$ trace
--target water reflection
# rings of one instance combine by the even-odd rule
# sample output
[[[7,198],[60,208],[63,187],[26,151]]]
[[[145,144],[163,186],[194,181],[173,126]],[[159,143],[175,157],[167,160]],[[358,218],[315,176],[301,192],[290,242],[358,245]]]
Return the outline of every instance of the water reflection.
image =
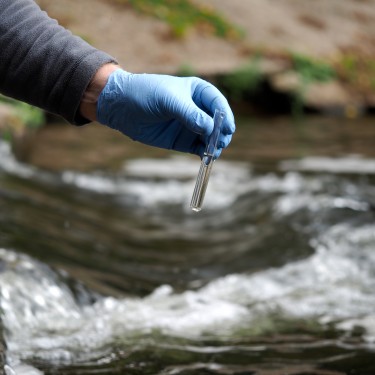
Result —
[[[6,145],[0,144],[0,265],[0,298],[9,366],[18,373],[64,373],[189,374],[300,373],[327,374],[331,370],[343,374],[354,368],[358,374],[372,374],[375,334],[374,311],[375,263],[374,188],[371,155],[366,155],[362,166],[369,166],[366,170],[351,167],[359,158],[311,159],[284,162],[284,152],[274,153],[272,163],[263,162],[239,141],[235,152],[216,164],[210,183],[204,210],[198,215],[188,208],[199,164],[196,159],[170,156],[160,159],[125,159],[121,168],[97,171],[70,169],[51,171],[17,162]],[[276,136],[268,142],[276,145],[280,139]]]

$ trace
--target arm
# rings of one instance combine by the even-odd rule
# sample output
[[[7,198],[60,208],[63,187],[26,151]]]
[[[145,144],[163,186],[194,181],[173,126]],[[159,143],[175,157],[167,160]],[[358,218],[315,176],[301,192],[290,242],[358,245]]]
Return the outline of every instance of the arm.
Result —
[[[112,57],[94,48],[59,25],[37,6],[33,0],[0,0],[0,92],[6,95],[42,108],[48,111],[62,116],[69,122],[79,124],[89,122],[78,112],[82,96],[93,77],[100,67],[115,60]]]
[[[212,118],[215,108],[222,108],[227,114],[219,140],[217,156],[229,143],[235,127],[233,114],[224,96],[210,83],[195,77],[183,78],[151,74],[131,74],[119,68],[111,57],[105,53],[96,49],[57,24],[31,0],[0,0],[0,91],[6,95],[29,103],[61,116],[71,123],[82,124],[95,120],[121,132],[134,140],[153,146],[202,155],[209,136],[213,128]]]

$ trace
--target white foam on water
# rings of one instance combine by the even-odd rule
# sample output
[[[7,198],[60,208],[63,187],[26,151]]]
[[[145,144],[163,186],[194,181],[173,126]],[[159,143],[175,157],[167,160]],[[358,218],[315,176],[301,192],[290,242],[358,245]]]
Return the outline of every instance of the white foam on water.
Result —
[[[167,285],[159,287],[149,297],[117,299],[108,296],[89,306],[78,306],[71,292],[50,269],[28,257],[2,249],[0,257],[7,265],[5,270],[0,274],[2,319],[5,327],[10,364],[19,362],[20,358],[37,357],[56,363],[69,363],[85,356],[90,357],[112,343],[157,331],[167,335],[189,338],[199,338],[205,335],[217,337],[228,336],[241,329],[257,332],[257,325],[267,322],[271,325],[275,315],[292,321],[296,319],[311,320],[323,325],[328,323],[337,324],[337,328],[350,330],[356,324],[366,329],[366,340],[372,343],[375,339],[375,251],[375,225],[370,224],[357,229],[343,224],[334,226],[312,242],[316,249],[314,254],[305,259],[293,262],[281,267],[262,271],[251,275],[234,274],[215,280],[199,290],[176,293]]]
[[[168,159],[150,159],[146,158],[130,160],[124,163],[123,168],[124,173],[128,176],[143,178],[184,179],[190,179],[195,177],[198,173],[200,162],[198,158],[192,158],[180,156],[176,156]],[[215,168],[221,163],[217,162]]]
[[[138,206],[152,208],[161,205],[178,204],[188,210],[200,164],[199,160],[187,157],[174,157],[167,159],[138,159],[127,161],[124,165],[123,171],[117,175],[101,172],[82,173],[68,170],[55,174],[18,161],[14,156],[8,143],[0,140],[0,170],[20,178],[42,180],[48,183],[52,181],[59,181],[77,188],[100,194],[118,195],[131,198]],[[250,173],[249,163],[229,162],[219,159],[215,164],[208,187],[205,200],[205,208],[211,209],[227,207],[233,203],[246,189]]]
[[[63,172],[62,177],[63,182],[73,185],[81,189],[102,193],[131,197],[139,206],[151,208],[161,205],[177,204],[187,208],[190,202],[199,168],[199,161],[186,157],[177,157],[168,159],[139,159],[128,161],[124,166],[123,174],[116,176],[112,176],[94,173],[81,173],[69,171]],[[205,203],[205,208],[220,208],[229,206],[245,191],[249,180],[250,170],[249,164],[220,161],[215,163],[206,194]]]
[[[16,362],[11,365],[13,366],[9,366],[8,364],[4,366],[5,375],[43,375],[43,372],[32,366],[26,364],[19,361]]]
[[[124,198],[128,197],[139,206],[152,209],[161,205],[179,205],[188,210],[199,166],[199,160],[183,156],[174,157],[167,159],[140,159],[130,160],[125,163],[122,172],[116,175],[102,172],[83,173],[71,171],[64,171],[60,174],[54,174],[17,161],[11,151],[10,144],[0,140],[0,169],[10,174],[23,178],[41,179],[46,182],[60,180],[64,183],[85,190],[101,194],[117,195]],[[284,193],[277,209],[284,214],[295,211],[305,204],[309,197],[322,189],[323,183],[319,178],[306,178],[296,171],[317,171],[363,173],[370,173],[375,166],[375,160],[369,159],[363,159],[357,156],[352,156],[343,158],[334,158],[311,157],[296,161],[286,161],[281,163],[281,170],[288,171],[284,176],[280,177],[273,173],[259,176],[251,174],[251,168],[248,163],[230,162],[220,159],[215,163],[205,198],[204,209],[222,209],[230,206],[242,195],[253,191]],[[314,199],[310,201],[310,209],[317,209],[326,204],[346,207],[356,210],[368,210],[368,203],[359,202],[354,199],[338,197],[334,202],[330,197],[314,195]]]
[[[81,189],[93,191],[98,193],[113,194],[131,197],[139,206],[152,209],[161,205],[176,204],[188,209],[194,186],[197,173],[197,162],[192,167],[192,158],[178,157],[167,159],[138,159],[127,162],[124,167],[124,175],[112,176],[95,173],[81,173],[69,171],[63,172],[62,179],[65,183],[76,186]],[[250,164],[224,161],[219,159],[215,164],[205,196],[204,207],[210,209],[219,209],[230,207],[241,195],[253,192],[272,193],[282,193],[287,198],[296,199],[296,194],[306,191],[310,194],[314,194],[323,188],[323,183],[317,178],[306,179],[299,172],[289,172],[281,177],[272,172],[265,175],[252,175]],[[298,210],[298,206],[292,203],[293,207]]]
[[[271,311],[282,312],[286,317],[299,318],[315,318],[324,323],[349,319],[355,316],[360,317],[372,314],[375,308],[375,296],[373,292],[375,285],[375,254],[373,250],[375,246],[375,225],[368,225],[361,228],[352,228],[347,225],[338,225],[333,227],[313,243],[316,248],[316,252],[308,258],[288,264],[280,268],[266,270],[250,276],[242,275],[230,275],[212,283],[203,289],[208,294],[231,301],[235,301],[243,305],[252,304],[253,310],[265,315]]]
[[[51,269],[27,257],[0,248],[0,259],[6,263],[6,268],[0,275],[0,304],[2,312],[2,320],[5,328],[9,363],[14,368],[24,359],[37,357],[55,363],[69,363],[85,356],[94,356],[106,346],[121,338],[125,339],[131,335],[145,334],[157,330],[168,334],[184,336],[198,336],[205,331],[215,331],[224,324],[227,328],[247,312],[244,307],[225,301],[204,299],[199,293],[191,292],[174,294],[170,286],[162,286],[147,298],[131,298],[125,299],[105,298],[90,306],[78,306],[70,290],[62,283]]]
[[[24,359],[37,357],[55,363],[69,363],[101,353],[111,343],[158,331],[168,335],[197,338],[207,335],[219,337],[233,334],[242,328],[259,333],[258,325],[265,321],[271,324],[276,314],[286,319],[311,319],[320,324],[333,323],[340,329],[349,330],[356,326],[362,326],[366,332],[365,338],[370,344],[375,340],[375,224],[370,223],[359,227],[344,222],[331,226],[310,241],[315,252],[307,258],[289,263],[281,267],[269,269],[252,274],[232,274],[213,281],[199,290],[176,293],[167,285],[159,287],[149,297],[118,299],[109,297],[87,306],[79,306],[70,290],[51,269],[27,256],[18,254],[6,249],[0,249],[0,259],[6,266],[0,273],[0,309],[6,335],[9,365],[14,369],[22,369]],[[345,208],[365,213],[369,208],[369,203],[355,199],[356,187],[348,186],[350,193],[343,196],[328,193],[321,178],[303,177],[299,172],[289,172],[281,177],[274,174],[251,176],[248,164],[227,163],[220,160],[215,165],[205,202],[208,208],[227,207],[243,194],[251,192],[277,193],[278,197],[274,200],[274,214],[282,219],[304,208],[313,213],[332,208]],[[177,178],[172,178],[176,165],[176,161],[163,160],[154,164],[147,160],[134,162],[128,172],[116,177],[98,174],[63,173],[61,177],[64,183],[99,193],[135,196],[141,204],[151,208],[160,204],[189,202],[193,189],[196,175],[190,170],[191,160],[180,160],[177,164],[182,171]],[[0,143],[0,168],[24,178],[32,177],[35,170],[12,160],[10,149]],[[159,171],[157,165],[164,165]],[[140,170],[136,177],[134,170]]]
[[[63,182],[69,185],[73,185],[79,189],[88,190],[99,193],[106,194],[119,194],[124,193],[124,189],[122,187],[123,184],[125,184],[125,180],[116,180],[111,176],[107,176],[103,174],[95,173],[83,173],[72,171],[63,171],[61,177]]]
[[[284,171],[325,172],[331,173],[368,174],[375,174],[375,159],[364,158],[358,155],[351,155],[349,156],[332,158],[332,157],[311,156],[303,158],[299,160],[285,160],[280,163],[280,169]]]
[[[0,140],[0,169],[10,174],[16,175],[23,178],[30,178],[36,175],[37,170],[31,166],[17,161],[12,152],[10,143]]]

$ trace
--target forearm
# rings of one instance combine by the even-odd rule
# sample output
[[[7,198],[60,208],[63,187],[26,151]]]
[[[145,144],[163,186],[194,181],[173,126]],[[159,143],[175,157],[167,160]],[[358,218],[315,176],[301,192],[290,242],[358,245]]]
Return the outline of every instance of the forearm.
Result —
[[[0,0],[0,91],[4,94],[40,107],[48,111],[62,116],[70,122],[75,123],[83,123],[88,121],[79,112],[82,97],[93,77],[100,67],[115,60],[110,56],[97,50],[59,25],[37,6],[33,0]]]

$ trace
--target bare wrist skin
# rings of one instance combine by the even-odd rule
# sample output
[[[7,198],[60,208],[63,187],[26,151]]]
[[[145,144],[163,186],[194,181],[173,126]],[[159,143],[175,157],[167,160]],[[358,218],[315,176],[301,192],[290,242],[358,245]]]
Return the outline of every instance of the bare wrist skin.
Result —
[[[121,68],[120,66],[113,63],[108,63],[99,68],[93,77],[82,97],[79,109],[82,116],[87,119],[91,121],[95,121],[97,120],[96,116],[97,102],[99,96],[101,92],[105,86],[111,73],[116,70]]]

